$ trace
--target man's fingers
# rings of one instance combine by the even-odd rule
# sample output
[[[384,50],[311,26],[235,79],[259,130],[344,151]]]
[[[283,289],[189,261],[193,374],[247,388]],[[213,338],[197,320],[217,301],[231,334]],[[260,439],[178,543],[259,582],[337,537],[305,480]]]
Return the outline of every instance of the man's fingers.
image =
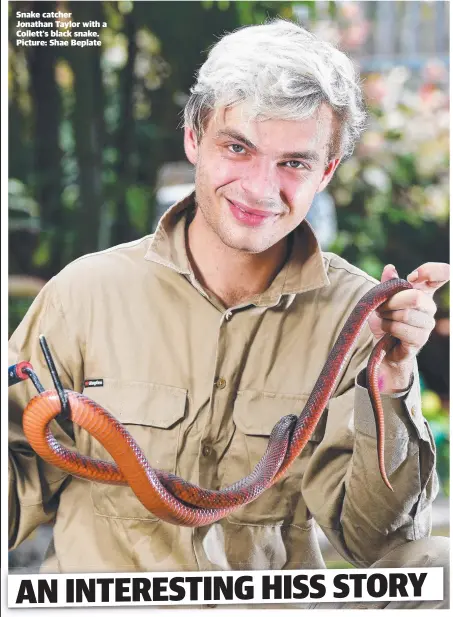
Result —
[[[432,292],[439,288],[449,281],[450,277],[450,268],[449,264],[438,262],[429,262],[419,267],[407,276],[407,281],[413,284],[414,288]]]
[[[450,265],[443,263],[431,262],[422,265],[409,275],[406,279],[413,285],[412,289],[402,291],[397,293],[386,302],[376,309],[375,313],[369,318],[369,324],[375,336],[381,336],[381,333],[388,333],[399,339],[402,344],[399,348],[406,357],[415,350],[420,350],[427,341],[431,332],[435,326],[434,316],[437,308],[433,298],[435,291],[444,285],[450,278]],[[388,264],[382,271],[381,283],[398,276],[396,269],[392,264]]]
[[[392,335],[406,345],[419,349],[427,342],[430,332],[423,328],[416,327],[404,323],[391,320],[383,319],[381,323],[381,327],[384,332]]]
[[[377,310],[378,314],[382,315],[388,311],[408,309],[415,309],[424,313],[433,314],[436,312],[436,306],[430,294],[425,293],[421,293],[421,291],[416,289],[410,289],[399,292],[393,296],[386,302],[381,305]]]
[[[387,321],[394,321],[407,324],[413,327],[429,330],[431,331],[435,326],[435,319],[431,314],[411,309],[401,309],[398,310],[379,312],[378,315],[381,319],[385,319]]]

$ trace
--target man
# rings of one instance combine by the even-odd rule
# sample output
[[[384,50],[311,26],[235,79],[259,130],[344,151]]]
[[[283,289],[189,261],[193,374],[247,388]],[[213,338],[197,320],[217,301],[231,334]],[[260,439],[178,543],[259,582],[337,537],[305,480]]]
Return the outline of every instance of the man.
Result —
[[[48,283],[11,339],[11,362],[30,360],[47,388],[52,386],[38,345],[38,336],[45,333],[65,387],[82,392],[108,409],[128,428],[152,464],[205,487],[220,489],[249,474],[264,452],[272,428],[281,416],[301,411],[346,318],[360,298],[376,281],[334,254],[321,252],[313,233],[304,220],[314,196],[326,187],[343,157],[350,153],[365,121],[362,100],[352,65],[344,55],[293,23],[279,22],[246,28],[224,37],[211,51],[186,106],[184,140],[187,157],[196,168],[196,191],[164,214],[154,235],[77,260]],[[433,292],[449,278],[447,264],[425,264],[408,277],[415,287],[396,295],[371,316],[338,380],[333,398],[305,449],[283,478],[256,500],[218,523],[195,529],[165,524],[144,508],[128,487],[91,483],[70,477],[36,457],[21,432],[21,412],[34,393],[28,382],[11,388],[10,443],[10,546],[17,546],[37,525],[56,516],[53,545],[44,568],[48,571],[145,571],[324,568],[314,525],[316,520],[337,550],[356,566],[433,565],[446,562],[448,551],[441,539],[429,538],[431,504],[438,490],[432,436],[422,416],[415,357],[434,327]],[[374,342],[387,332],[401,339],[382,366],[382,394],[386,424],[386,467],[395,492],[391,493],[378,473],[374,420],[362,372]],[[65,431],[55,426],[55,437],[85,455],[108,460],[108,454],[89,434],[68,422]],[[382,281],[397,276],[394,266],[385,267]],[[91,388],[88,379],[103,385]]]

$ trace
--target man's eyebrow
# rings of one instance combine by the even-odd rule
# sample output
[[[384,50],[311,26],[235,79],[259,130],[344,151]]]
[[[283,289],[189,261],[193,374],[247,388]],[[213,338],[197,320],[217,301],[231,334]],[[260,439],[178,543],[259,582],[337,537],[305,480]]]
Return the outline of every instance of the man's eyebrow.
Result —
[[[315,163],[319,162],[320,158],[316,152],[312,151],[296,151],[290,152],[282,153],[281,158],[290,159],[303,159]]]
[[[241,142],[251,149],[256,151],[257,147],[247,138],[239,132],[232,129],[226,129],[220,130],[216,133],[216,138],[224,136],[229,137],[236,140]]]
[[[228,137],[241,142],[249,148],[257,152],[257,147],[249,139],[239,132],[232,129],[224,129],[218,131],[216,134],[216,138],[223,137]],[[320,158],[318,154],[314,151],[293,151],[291,152],[285,152],[280,155],[280,158],[289,159],[303,159],[315,163],[319,162]]]

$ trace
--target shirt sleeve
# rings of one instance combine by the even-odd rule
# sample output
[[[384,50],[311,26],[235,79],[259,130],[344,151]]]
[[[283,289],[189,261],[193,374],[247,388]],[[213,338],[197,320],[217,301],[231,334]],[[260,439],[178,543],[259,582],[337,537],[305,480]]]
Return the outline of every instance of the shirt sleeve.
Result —
[[[358,346],[335,393],[328,406],[324,437],[309,462],[302,484],[302,490],[307,506],[333,546],[346,560],[358,567],[368,567],[399,544],[428,536],[431,531],[431,507],[438,491],[438,481],[435,469],[435,444],[428,423],[422,416],[418,371],[416,364],[410,387],[403,393],[382,396],[385,424],[385,467],[394,492],[387,488],[381,477],[378,466],[375,420],[368,392],[363,384],[361,373],[366,365],[373,344],[370,332],[368,328],[362,336],[362,345]]]
[[[34,453],[23,432],[22,425],[23,411],[37,392],[29,379],[9,388],[8,460],[9,484],[9,548],[16,548],[38,525],[51,521],[56,513],[60,492],[70,479],[67,474],[47,463]],[[9,344],[9,365],[24,361],[30,362],[43,385],[45,389],[54,389],[52,381],[39,344],[39,335],[44,333],[54,359],[58,374],[65,388],[81,391],[83,380],[83,364],[79,345],[75,338],[63,312],[56,288],[56,282],[53,278],[38,295],[21,323],[11,337]],[[53,434],[62,445],[70,447],[74,444],[71,424],[69,421],[62,427],[53,420],[50,425]]]

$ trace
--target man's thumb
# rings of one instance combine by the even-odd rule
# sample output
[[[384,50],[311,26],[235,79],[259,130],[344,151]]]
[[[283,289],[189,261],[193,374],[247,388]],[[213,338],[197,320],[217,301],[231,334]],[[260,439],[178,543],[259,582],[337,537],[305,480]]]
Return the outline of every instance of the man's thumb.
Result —
[[[385,282],[394,278],[399,278],[398,272],[393,264],[389,264],[384,267],[384,269],[381,278],[381,282]]]

